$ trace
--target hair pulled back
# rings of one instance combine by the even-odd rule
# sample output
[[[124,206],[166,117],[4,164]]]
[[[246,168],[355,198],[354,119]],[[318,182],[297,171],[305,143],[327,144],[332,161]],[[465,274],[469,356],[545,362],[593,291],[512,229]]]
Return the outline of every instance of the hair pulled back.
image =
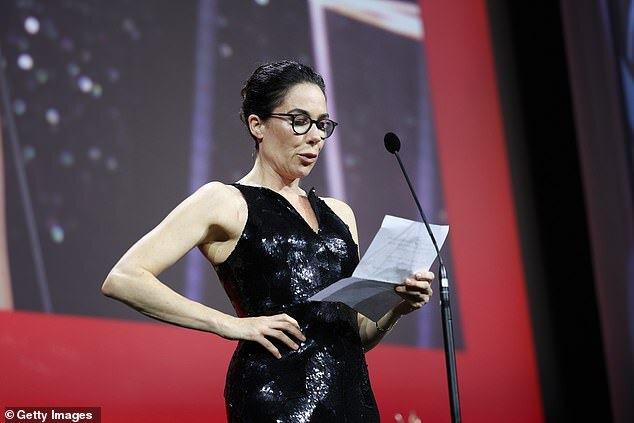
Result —
[[[249,130],[248,117],[253,114],[258,116],[262,119],[267,119],[273,111],[277,107],[283,102],[286,95],[293,86],[303,83],[311,83],[317,85],[326,96],[324,79],[309,66],[293,61],[284,60],[260,65],[253,73],[245,83],[241,91],[242,103],[240,117],[247,127],[251,136],[255,141],[255,146],[258,150],[258,141]]]

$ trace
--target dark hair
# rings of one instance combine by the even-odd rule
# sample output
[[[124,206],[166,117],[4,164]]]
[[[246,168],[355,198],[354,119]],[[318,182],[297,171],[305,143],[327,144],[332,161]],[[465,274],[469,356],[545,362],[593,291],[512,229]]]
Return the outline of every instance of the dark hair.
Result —
[[[285,60],[262,65],[257,68],[245,83],[241,91],[242,101],[240,117],[247,127],[251,136],[255,141],[255,146],[258,150],[258,141],[250,132],[247,119],[252,114],[256,115],[263,119],[267,119],[276,107],[282,103],[287,93],[293,86],[303,83],[312,83],[318,86],[326,96],[324,79],[309,66],[292,61]]]

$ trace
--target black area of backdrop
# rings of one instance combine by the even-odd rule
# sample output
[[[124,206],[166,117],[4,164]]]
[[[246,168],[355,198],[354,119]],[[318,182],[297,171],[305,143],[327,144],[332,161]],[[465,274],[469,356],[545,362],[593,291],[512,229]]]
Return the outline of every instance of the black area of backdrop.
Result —
[[[528,292],[546,417],[548,422],[612,421],[609,395],[592,263],[567,64],[562,31],[561,13],[557,2],[543,1],[526,3],[489,0],[488,2],[505,129],[507,138],[523,255],[528,283]]]

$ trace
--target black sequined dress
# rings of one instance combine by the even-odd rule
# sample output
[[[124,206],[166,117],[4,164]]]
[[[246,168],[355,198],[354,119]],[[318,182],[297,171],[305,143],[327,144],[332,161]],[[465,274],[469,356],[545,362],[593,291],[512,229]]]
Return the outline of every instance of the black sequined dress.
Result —
[[[248,207],[248,218],[240,239],[227,260],[215,268],[239,317],[270,315],[286,313],[298,321],[306,339],[297,350],[292,350],[276,340],[272,341],[280,351],[282,358],[278,359],[255,341],[239,341],[229,366],[225,390],[228,421],[233,422],[379,422],[378,409],[370,386],[365,358],[357,327],[356,312],[341,303],[313,302],[307,301],[313,294],[344,277],[350,276],[359,260],[357,247],[346,224],[311,190],[307,196],[320,225],[317,234],[290,203],[281,195],[267,188],[233,184],[242,192]]]

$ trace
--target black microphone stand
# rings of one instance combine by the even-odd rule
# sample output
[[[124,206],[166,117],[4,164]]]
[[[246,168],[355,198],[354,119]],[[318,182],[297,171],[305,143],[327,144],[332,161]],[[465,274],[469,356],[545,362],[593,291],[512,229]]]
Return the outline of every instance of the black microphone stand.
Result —
[[[446,269],[436,241],[404,166],[398,153],[400,146],[400,141],[396,135],[392,133],[385,134],[385,145],[389,152],[395,155],[416,203],[417,207],[437,253],[439,260],[439,271],[441,284],[440,299],[446,368],[450,401],[450,407],[452,423],[459,423],[461,419],[455,351],[453,332],[453,325],[450,302],[449,286],[449,282]]]

